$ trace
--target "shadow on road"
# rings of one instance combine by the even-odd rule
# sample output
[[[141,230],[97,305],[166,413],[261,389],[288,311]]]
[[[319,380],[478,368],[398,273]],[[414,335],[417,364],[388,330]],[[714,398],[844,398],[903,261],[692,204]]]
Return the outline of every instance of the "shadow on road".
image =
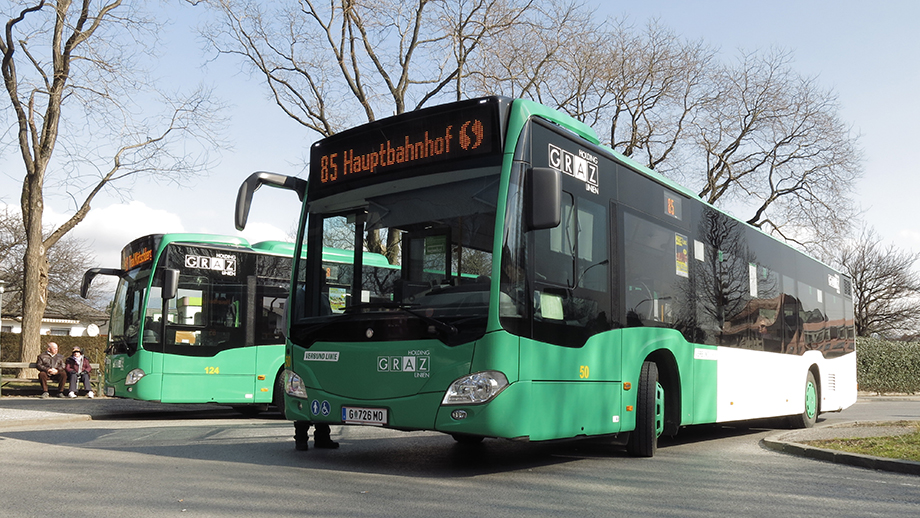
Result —
[[[535,443],[490,438],[476,445],[459,444],[447,435],[428,432],[409,432],[361,427],[333,427],[333,435],[342,445],[336,450],[311,449],[307,451],[294,451],[293,425],[276,413],[266,413],[254,418],[246,418],[228,407],[180,409],[159,404],[159,408],[110,412],[94,417],[92,425],[72,425],[66,429],[50,430],[25,430],[0,432],[0,440],[10,439],[65,447],[135,454],[141,456],[133,461],[143,465],[143,456],[152,456],[316,470],[328,470],[414,477],[456,478],[526,470],[590,459],[611,459],[631,465],[655,459],[633,459],[622,447],[600,439],[559,441]],[[760,433],[769,427],[748,425],[744,426],[709,425],[684,428],[676,437],[661,437],[658,450],[664,454],[670,448],[686,444]],[[90,453],[89,457],[108,457]]]

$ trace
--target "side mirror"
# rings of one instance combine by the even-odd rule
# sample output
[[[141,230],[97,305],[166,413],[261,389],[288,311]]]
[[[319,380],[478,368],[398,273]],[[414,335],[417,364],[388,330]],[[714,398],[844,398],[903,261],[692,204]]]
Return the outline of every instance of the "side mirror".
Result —
[[[541,167],[536,167],[531,169],[525,180],[525,205],[527,230],[537,230],[554,228],[561,223],[562,183],[561,172],[553,168]]]
[[[307,181],[300,178],[261,171],[253,173],[241,184],[236,201],[235,216],[235,226],[237,230],[243,230],[246,225],[254,192],[263,185],[267,185],[296,192],[301,202],[304,200],[306,193]]]
[[[120,269],[98,268],[93,268],[86,271],[83,277],[80,292],[81,297],[85,299],[87,298],[89,288],[93,279],[98,275],[109,275],[121,277],[125,276],[126,272]]]
[[[178,291],[179,271],[175,269],[163,269],[163,278],[162,299],[172,299],[176,297]]]

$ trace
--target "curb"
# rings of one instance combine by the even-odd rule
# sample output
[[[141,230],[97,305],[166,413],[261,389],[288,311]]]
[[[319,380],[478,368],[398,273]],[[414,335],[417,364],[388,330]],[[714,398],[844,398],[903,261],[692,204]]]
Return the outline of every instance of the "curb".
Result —
[[[65,417],[61,416],[49,417],[43,417],[39,419],[31,418],[0,419],[0,430],[7,429],[35,426],[38,421],[41,425],[50,424],[64,424],[76,422],[92,421],[94,416],[87,414],[74,414]]]
[[[786,431],[763,439],[762,443],[764,447],[776,451],[822,461],[869,469],[887,471],[904,474],[920,475],[920,462],[887,458],[820,448],[792,441],[783,440],[784,438],[795,433]]]

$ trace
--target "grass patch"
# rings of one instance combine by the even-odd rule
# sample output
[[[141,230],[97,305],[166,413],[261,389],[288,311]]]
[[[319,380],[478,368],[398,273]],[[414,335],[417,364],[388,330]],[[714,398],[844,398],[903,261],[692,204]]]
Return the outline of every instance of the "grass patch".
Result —
[[[881,423],[877,426],[888,426],[911,427],[912,431],[905,434],[830,440],[808,441],[807,444],[821,448],[887,458],[916,461],[920,463],[920,422],[898,422],[896,423]]]

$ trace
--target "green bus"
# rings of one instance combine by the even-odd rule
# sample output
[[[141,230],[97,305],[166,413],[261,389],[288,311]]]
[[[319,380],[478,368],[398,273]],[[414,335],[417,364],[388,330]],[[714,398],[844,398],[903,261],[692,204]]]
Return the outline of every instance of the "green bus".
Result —
[[[637,456],[653,456],[660,434],[673,435],[683,426],[785,416],[796,426],[811,427],[820,412],[840,411],[856,401],[855,339],[851,280],[835,270],[707,204],[682,187],[602,145],[591,128],[559,112],[528,100],[488,97],[428,108],[369,123],[316,142],[312,148],[308,185],[291,186],[291,177],[251,178],[241,187],[236,224],[248,210],[254,186],[265,184],[297,190],[305,204],[297,240],[308,252],[295,260],[293,289],[303,294],[289,308],[285,375],[286,415],[289,420],[441,431],[464,443],[490,437],[539,441],[585,437],[607,437]],[[354,255],[352,281],[345,293],[322,273],[322,247],[330,235],[349,235]],[[399,244],[398,276],[380,277],[381,269],[365,263],[367,240]],[[328,307],[331,292],[346,305],[337,312]]]
[[[111,275],[119,277],[111,312],[105,362],[104,394],[108,396],[171,403],[217,403],[233,405],[242,411],[253,413],[282,405],[281,378],[284,362],[284,318],[291,283],[292,263],[296,248],[292,243],[269,241],[252,244],[240,237],[200,234],[156,234],[140,237],[123,248],[120,269],[89,269],[84,276],[82,290],[84,296],[96,275]],[[336,271],[352,261],[350,251],[327,249],[326,269]]]

